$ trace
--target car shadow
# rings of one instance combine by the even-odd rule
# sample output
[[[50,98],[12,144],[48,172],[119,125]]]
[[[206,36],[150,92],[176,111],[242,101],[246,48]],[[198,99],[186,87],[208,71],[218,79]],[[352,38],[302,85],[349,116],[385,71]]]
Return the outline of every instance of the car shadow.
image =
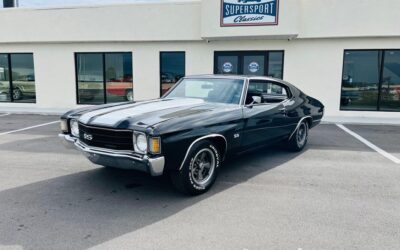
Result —
[[[295,158],[299,154],[291,153],[279,148],[268,148],[264,147],[257,150],[228,159],[220,169],[219,178],[213,188],[206,194],[195,197],[190,197],[182,195],[173,190],[168,179],[164,177],[153,178],[145,174],[134,171],[128,171],[100,168],[38,182],[0,192],[0,245],[18,245],[28,249],[64,249],[68,243],[68,248],[75,249],[85,249],[102,243],[165,219],[188,207],[237,185]]]
[[[75,249],[85,249],[100,244],[168,218],[189,207],[239,185],[244,184],[249,180],[280,166],[293,166],[285,163],[293,160],[308,150],[318,150],[320,154],[333,150],[343,150],[366,151],[367,148],[332,125],[318,127],[310,133],[310,140],[308,145],[302,153],[291,153],[281,147],[265,147],[228,159],[221,167],[217,181],[211,190],[202,196],[190,197],[182,195],[173,190],[168,179],[162,177],[154,178],[139,172],[100,168],[50,179],[6,190],[0,192],[0,245],[18,245],[28,249],[62,249],[66,248]],[[7,142],[2,146],[10,149],[15,147],[14,142]]]

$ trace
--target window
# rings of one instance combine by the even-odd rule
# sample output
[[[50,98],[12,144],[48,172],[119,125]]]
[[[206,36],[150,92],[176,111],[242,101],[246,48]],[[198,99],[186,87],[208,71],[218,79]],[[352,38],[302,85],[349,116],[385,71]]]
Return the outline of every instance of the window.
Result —
[[[78,104],[99,104],[129,101],[133,101],[132,60],[132,53],[113,53],[76,53],[77,95]]]
[[[384,52],[384,64],[382,76],[381,87],[380,104],[379,106],[381,111],[400,111],[400,50],[394,51],[396,50],[388,50]]]
[[[160,95],[162,96],[178,81],[185,75],[185,52],[161,52],[160,55]]]
[[[257,96],[261,97],[261,103],[279,103],[285,100],[289,97],[289,90],[285,87],[284,86],[274,82],[258,80],[252,80],[249,84],[247,93],[246,98],[246,105],[252,103],[253,101],[253,96]]]
[[[34,70],[33,54],[21,53],[17,53],[15,54],[0,54],[0,101],[7,102],[11,102],[36,103],[35,77]]]
[[[378,111],[400,111],[400,50],[346,50],[344,54],[344,59],[341,94],[341,110],[355,110]]]
[[[214,61],[214,74],[240,74],[260,76],[268,76],[283,79],[283,65],[284,51],[221,51],[219,52],[215,52]]]

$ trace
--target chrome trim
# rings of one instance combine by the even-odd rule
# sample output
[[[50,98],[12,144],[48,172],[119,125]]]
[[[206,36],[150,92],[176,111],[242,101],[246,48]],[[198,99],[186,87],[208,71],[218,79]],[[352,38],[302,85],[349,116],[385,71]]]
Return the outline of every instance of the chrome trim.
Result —
[[[94,147],[87,145],[79,140],[76,140],[75,142],[75,146],[79,149],[85,152],[90,153],[100,154],[110,156],[120,157],[127,158],[135,160],[141,160],[143,159],[137,156],[131,155],[129,155],[133,153],[129,151],[122,151],[107,149]]]
[[[99,126],[95,126],[87,125],[83,123],[78,120],[77,120],[79,125],[81,125],[85,127],[96,129],[103,130],[113,131],[120,132],[132,132],[132,130],[126,129],[115,129],[107,128]]]
[[[296,131],[300,126],[300,125],[302,122],[303,121],[308,118],[313,118],[310,116],[306,116],[301,118],[293,132],[291,134],[288,140],[290,140]]]
[[[155,158],[150,158],[148,159],[149,163],[149,171],[152,176],[160,176],[163,174],[164,170],[165,162],[165,158],[163,157],[159,157]]]
[[[153,176],[159,176],[163,174],[164,170],[165,162],[165,158],[161,156],[155,158],[151,158],[146,155],[141,156],[132,151],[128,151],[114,150],[102,148],[92,147],[87,145],[79,140],[79,139],[68,134],[59,134],[59,138],[63,139],[65,145],[69,148],[73,148],[77,149],[83,153],[89,160],[95,164],[104,165],[117,168],[129,169],[133,169],[149,173]]]
[[[179,172],[182,169],[190,151],[194,144],[198,142],[207,138],[218,137],[220,137],[224,139],[225,143],[225,149],[224,156],[227,152],[227,150],[228,146],[226,138],[223,135],[219,134],[211,134],[199,138],[193,141],[188,148],[188,149],[183,160],[179,169]]]
[[[248,78],[244,79],[244,85],[242,91],[242,93],[240,101],[239,106],[243,108],[245,106],[245,102],[247,95],[249,83],[250,82]]]
[[[147,153],[149,148],[149,143],[148,139],[150,138],[146,135],[146,133],[138,131],[133,131],[132,141],[133,143],[134,151],[138,153],[143,155]],[[142,135],[145,136],[147,144],[146,150],[144,151],[139,150],[139,148],[137,146],[137,137],[138,135]]]

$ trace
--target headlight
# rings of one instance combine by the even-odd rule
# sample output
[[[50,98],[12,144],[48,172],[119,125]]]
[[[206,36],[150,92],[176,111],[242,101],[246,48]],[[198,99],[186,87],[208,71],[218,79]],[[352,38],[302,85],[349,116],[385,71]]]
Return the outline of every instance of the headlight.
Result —
[[[135,151],[139,152],[140,153],[146,153],[147,151],[148,144],[147,143],[147,138],[145,134],[141,133],[136,133],[138,134],[134,134],[134,147]]]
[[[65,119],[61,119],[60,122],[60,128],[63,133],[67,133],[68,131],[68,127],[67,120]]]
[[[79,137],[79,128],[78,121],[74,119],[73,118],[70,122],[71,134],[75,137]]]

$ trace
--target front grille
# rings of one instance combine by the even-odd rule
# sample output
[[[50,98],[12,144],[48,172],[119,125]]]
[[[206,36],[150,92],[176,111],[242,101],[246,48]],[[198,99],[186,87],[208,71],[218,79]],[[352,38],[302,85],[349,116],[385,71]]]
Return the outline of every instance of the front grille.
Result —
[[[79,126],[79,137],[81,141],[90,146],[109,149],[118,150],[133,150],[133,142],[132,140],[133,132],[128,130],[109,129],[100,127],[94,127],[85,125],[80,123]]]

